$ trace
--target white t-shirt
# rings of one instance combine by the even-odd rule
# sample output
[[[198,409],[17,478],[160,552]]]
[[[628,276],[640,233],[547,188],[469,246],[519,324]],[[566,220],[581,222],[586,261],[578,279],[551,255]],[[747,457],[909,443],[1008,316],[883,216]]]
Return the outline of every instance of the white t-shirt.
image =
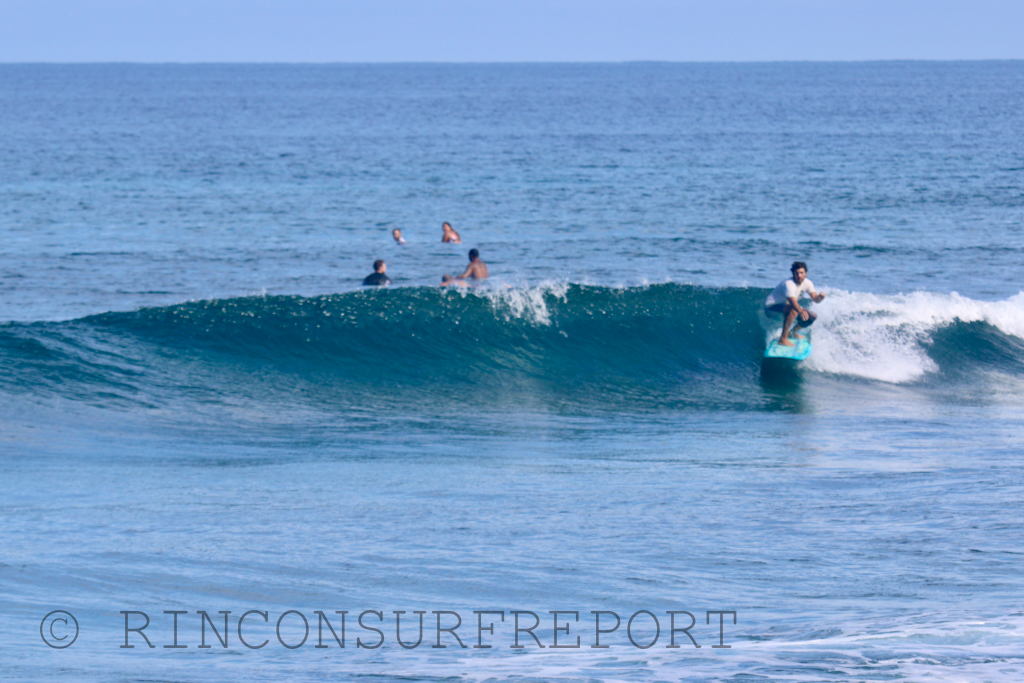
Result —
[[[770,307],[774,305],[786,303],[788,298],[793,297],[800,299],[801,295],[815,291],[813,283],[806,277],[798,286],[792,278],[791,278],[780,283],[767,298],[765,302],[765,307]]]

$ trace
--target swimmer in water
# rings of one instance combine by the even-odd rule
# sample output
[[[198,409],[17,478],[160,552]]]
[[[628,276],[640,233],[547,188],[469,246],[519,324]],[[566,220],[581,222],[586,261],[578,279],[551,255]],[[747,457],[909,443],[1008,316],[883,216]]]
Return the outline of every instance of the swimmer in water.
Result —
[[[485,279],[489,276],[487,265],[480,259],[478,250],[474,248],[469,251],[469,264],[464,272],[455,278],[460,280],[469,279]]]
[[[400,245],[405,245],[406,241],[402,235],[400,229],[397,228],[392,231],[392,236],[396,243]]]
[[[461,243],[461,239],[459,235],[452,227],[449,223],[445,222],[442,225],[443,232],[442,239],[442,243]]]
[[[378,258],[373,264],[374,272],[366,277],[363,282],[363,286],[381,286],[390,284],[391,280],[385,275],[386,269],[386,262]]]
[[[441,281],[440,287],[444,288],[447,287],[466,287],[469,285],[461,280],[457,280],[449,274],[444,274]]]

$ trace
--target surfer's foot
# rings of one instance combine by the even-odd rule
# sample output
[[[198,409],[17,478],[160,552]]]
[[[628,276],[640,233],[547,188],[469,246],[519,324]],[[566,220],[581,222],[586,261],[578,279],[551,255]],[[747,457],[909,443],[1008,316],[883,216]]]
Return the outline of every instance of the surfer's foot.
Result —
[[[778,342],[779,347],[780,346],[787,346],[791,347],[795,346],[792,342],[785,338],[781,338]]]
[[[804,336],[794,332],[790,334],[790,339],[793,339],[802,340],[806,338]]]

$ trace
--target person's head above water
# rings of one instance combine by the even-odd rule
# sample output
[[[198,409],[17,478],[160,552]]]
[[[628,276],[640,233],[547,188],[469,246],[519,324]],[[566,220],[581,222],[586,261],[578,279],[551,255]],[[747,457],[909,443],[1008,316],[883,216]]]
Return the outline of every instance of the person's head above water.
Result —
[[[794,261],[791,266],[791,273],[792,273],[794,282],[799,285],[806,277],[807,271],[807,266],[805,262],[799,261]]]
[[[374,271],[378,273],[384,273],[386,270],[386,264],[384,260],[378,259],[373,262]]]
[[[448,222],[444,222],[442,225],[443,232],[442,241],[448,243],[460,243],[461,239],[457,232],[452,227]]]
[[[475,247],[468,252],[469,262],[464,272],[460,275],[456,276],[456,280],[473,279],[486,279],[489,275],[488,269],[486,264],[480,257],[479,252]]]

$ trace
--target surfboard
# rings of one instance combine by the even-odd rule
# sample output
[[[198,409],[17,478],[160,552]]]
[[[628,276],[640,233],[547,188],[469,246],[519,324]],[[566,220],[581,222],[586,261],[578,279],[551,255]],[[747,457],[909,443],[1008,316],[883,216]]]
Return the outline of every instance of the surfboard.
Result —
[[[810,354],[811,350],[811,345],[809,339],[792,340],[796,346],[780,346],[777,339],[770,343],[764,353],[764,358],[772,358],[787,359],[797,361],[805,360]]]

